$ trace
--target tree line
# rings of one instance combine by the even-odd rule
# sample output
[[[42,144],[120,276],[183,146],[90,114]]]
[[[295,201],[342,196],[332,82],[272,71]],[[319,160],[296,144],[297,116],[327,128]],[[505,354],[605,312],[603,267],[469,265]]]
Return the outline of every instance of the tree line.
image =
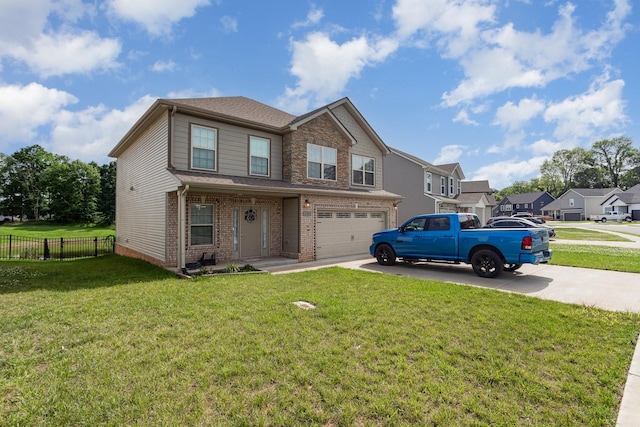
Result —
[[[79,160],[72,160],[67,157],[50,153],[37,144],[19,150],[11,155],[0,154],[0,214],[31,219],[49,219],[62,223],[112,224],[115,220],[115,203],[116,165],[115,161],[102,165],[93,162],[85,163]]]
[[[632,187],[640,182],[640,150],[634,147],[630,138],[622,136],[617,138],[599,140],[593,143],[591,149],[587,150],[580,148],[557,150],[550,159],[544,161],[540,169],[540,177],[527,181],[516,181],[510,186],[495,192],[497,201],[508,195],[545,191],[557,198],[572,188],[611,188],[618,187],[624,190]]]

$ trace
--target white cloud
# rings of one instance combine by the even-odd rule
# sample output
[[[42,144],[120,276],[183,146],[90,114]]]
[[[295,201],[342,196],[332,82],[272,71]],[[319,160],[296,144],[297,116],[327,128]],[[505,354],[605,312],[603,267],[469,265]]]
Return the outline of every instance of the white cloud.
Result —
[[[560,102],[551,104],[544,113],[545,121],[557,124],[553,135],[560,140],[574,140],[578,138],[589,138],[607,129],[612,129],[625,123],[628,119],[624,112],[625,106],[622,96],[624,81],[620,79],[610,81],[607,74],[593,83],[585,93],[567,98]]]
[[[57,119],[60,110],[65,106],[76,103],[78,99],[71,94],[55,89],[47,88],[37,83],[31,83],[25,86],[13,85],[0,87],[0,127],[4,136],[0,141],[7,140],[15,140],[30,143],[36,136],[40,127],[49,125]]]
[[[544,102],[540,101],[534,97],[521,99],[517,105],[510,101],[497,109],[494,124],[499,125],[506,128],[510,131],[518,130],[527,122],[540,114],[544,111],[545,106]]]
[[[324,16],[324,12],[322,9],[312,6],[311,10],[307,14],[306,20],[302,21],[296,22],[292,25],[293,28],[302,27],[307,27],[317,25],[321,20]]]
[[[122,19],[135,22],[140,25],[150,34],[154,36],[158,36],[171,33],[174,24],[185,18],[194,16],[197,8],[207,6],[211,3],[210,0],[138,0],[134,1],[128,0],[108,0],[107,7],[112,14]]]
[[[571,3],[560,8],[559,17],[548,34],[544,34],[539,30],[532,32],[517,31],[511,23],[498,28],[484,29],[477,38],[465,40],[470,42],[462,49],[455,50],[447,48],[443,56],[452,56],[459,59],[464,71],[465,77],[457,87],[443,95],[443,106],[453,106],[515,87],[542,87],[554,80],[589,69],[595,62],[609,56],[612,48],[624,35],[625,29],[622,20],[628,15],[630,8],[626,1],[618,0],[615,9],[608,14],[608,19],[602,27],[590,32],[585,32],[574,25],[573,13],[575,8]],[[446,29],[438,29],[442,32],[441,39],[446,41],[450,34]],[[446,5],[454,10],[456,5]]]
[[[26,64],[33,72],[45,77],[76,73],[87,73],[97,69],[102,70],[117,66],[116,60],[121,50],[120,42],[113,38],[102,38],[96,32],[74,29],[72,25],[76,20],[92,11],[92,5],[85,5],[78,0],[13,0],[3,2],[0,17],[0,59],[9,58]],[[52,26],[50,18],[55,15],[62,23],[59,30]]]
[[[164,60],[161,60],[157,61],[152,65],[151,70],[155,72],[172,72],[176,70],[177,65],[174,61],[170,60],[162,61]]]
[[[532,174],[539,175],[539,169],[542,164],[548,157],[542,156],[531,158],[527,160],[521,160],[515,159],[493,163],[482,167],[475,171],[471,180],[488,180],[492,188],[503,188],[510,185],[515,181],[520,180],[528,180]]]
[[[461,145],[449,145],[441,148],[437,158],[432,163],[436,165],[441,164],[446,164],[453,163],[457,162],[464,152],[465,147]]]
[[[479,123],[469,118],[469,115],[466,109],[463,109],[458,112],[458,114],[453,118],[453,122],[460,122],[464,124],[469,125],[477,126],[480,124]]]
[[[536,141],[528,147],[531,152],[536,156],[546,156],[550,157],[557,151],[563,149],[567,149],[574,148],[571,146],[567,146],[564,144],[558,142],[554,142],[546,139],[541,139]]]
[[[29,45],[21,45],[12,47],[9,52],[12,57],[25,63],[35,72],[43,77],[56,76],[72,73],[87,73],[99,69],[103,70],[118,67],[116,60],[121,50],[121,43],[114,39],[102,39],[95,33],[86,31],[77,34],[61,33],[50,35],[42,34]]]
[[[224,33],[234,33],[238,31],[238,24],[237,20],[229,16],[224,16],[220,18],[220,21],[222,25],[222,29]]]
[[[332,40],[327,33],[314,32],[307,35],[306,39],[302,41],[292,41],[293,56],[290,71],[298,80],[296,88],[286,88],[285,93],[276,101],[279,107],[292,112],[301,112],[307,110],[310,105],[317,106],[333,100],[340,95],[350,79],[359,77],[360,73],[366,66],[370,66],[382,61],[397,49],[397,43],[390,39],[381,38],[372,40],[362,36],[340,44]]]
[[[111,110],[102,105],[87,108],[81,111],[73,112],[64,110],[60,112],[53,125],[51,142],[47,145],[49,151],[87,162],[91,161],[106,162],[112,160],[107,157],[108,153],[152,104],[156,98],[146,94],[122,110],[115,109]]]

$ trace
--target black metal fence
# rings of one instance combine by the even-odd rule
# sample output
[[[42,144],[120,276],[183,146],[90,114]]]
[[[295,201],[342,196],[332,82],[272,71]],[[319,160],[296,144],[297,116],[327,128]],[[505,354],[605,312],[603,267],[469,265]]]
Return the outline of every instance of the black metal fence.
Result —
[[[115,242],[115,236],[75,238],[41,238],[7,235],[0,235],[0,259],[59,259],[57,260],[91,257],[95,257],[114,252]]]

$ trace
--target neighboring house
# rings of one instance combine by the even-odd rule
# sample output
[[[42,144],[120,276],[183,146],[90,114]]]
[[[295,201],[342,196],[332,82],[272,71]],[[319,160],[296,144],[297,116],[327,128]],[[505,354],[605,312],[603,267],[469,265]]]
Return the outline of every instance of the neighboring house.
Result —
[[[614,195],[623,192],[618,188],[575,188],[567,191],[551,203],[547,204],[542,210],[543,214],[551,216],[555,219],[565,221],[578,221],[588,219],[590,215],[600,214],[603,213],[602,204]]]
[[[536,215],[542,215],[542,210],[548,205],[555,200],[548,192],[541,191],[539,192],[516,194],[506,196],[499,202],[493,210],[493,216],[510,216],[519,212],[527,212]]]
[[[600,213],[607,213],[613,211],[617,211],[620,213],[630,213],[633,220],[640,220],[640,184],[638,184],[625,191],[613,194],[602,203],[602,209]]]
[[[492,216],[492,210],[496,203],[495,197],[493,195],[488,181],[483,180],[481,181],[462,181],[461,193],[457,197],[459,205],[459,212],[475,213],[479,218],[482,224],[485,224],[488,219]]]
[[[247,261],[264,257],[288,257],[306,261],[343,255],[367,253],[373,232],[396,226],[395,204],[401,197],[383,190],[383,159],[389,149],[347,97],[300,116],[296,116],[244,97],[158,99],[109,153],[117,159],[116,216],[116,253],[141,258],[168,268],[179,268],[200,258],[203,253],[216,254],[217,259]]]
[[[460,203],[456,198],[461,192],[461,187],[464,176],[459,164],[433,165],[417,157],[390,147],[391,153],[384,158],[384,189],[395,194],[401,194],[404,198],[398,206],[398,222],[401,223],[415,215],[426,213],[458,212]]]

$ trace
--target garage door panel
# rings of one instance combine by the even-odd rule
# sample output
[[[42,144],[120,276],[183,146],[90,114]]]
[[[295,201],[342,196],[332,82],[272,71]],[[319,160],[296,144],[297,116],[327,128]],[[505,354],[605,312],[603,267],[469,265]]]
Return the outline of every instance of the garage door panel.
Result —
[[[318,259],[358,254],[367,254],[372,234],[386,228],[386,215],[382,212],[324,211],[319,211],[316,224],[316,255]]]

